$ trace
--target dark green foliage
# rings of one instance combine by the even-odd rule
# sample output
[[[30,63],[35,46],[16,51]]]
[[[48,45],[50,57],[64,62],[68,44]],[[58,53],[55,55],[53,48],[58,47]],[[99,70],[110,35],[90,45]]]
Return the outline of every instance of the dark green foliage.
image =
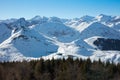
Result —
[[[99,49],[104,50],[116,50],[120,51],[120,40],[116,39],[109,39],[99,38],[95,41],[94,42],[94,43]]]
[[[68,59],[57,60],[51,59],[53,60],[42,60],[44,59],[29,61],[31,62],[22,61],[24,62],[10,62],[0,63],[0,80],[120,80],[120,64],[115,65],[115,64],[109,62],[103,63],[102,64],[101,60],[97,61],[90,62],[92,61],[88,58],[87,60],[78,59],[74,60],[72,58],[68,58]]]

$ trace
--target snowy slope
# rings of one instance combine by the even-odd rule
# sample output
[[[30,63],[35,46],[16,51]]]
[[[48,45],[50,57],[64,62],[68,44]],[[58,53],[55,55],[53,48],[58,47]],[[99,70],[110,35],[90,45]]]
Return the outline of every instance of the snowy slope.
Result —
[[[12,54],[18,54],[16,55],[20,54],[21,57],[21,54],[27,57],[39,57],[47,55],[51,53],[53,53],[57,51],[58,46],[54,44],[49,40],[45,38],[40,34],[33,29],[31,28],[32,29],[27,28],[26,30],[21,29],[21,30],[15,33],[10,37],[8,37],[10,38],[4,41],[4,42],[0,44],[0,53],[3,53],[0,55],[5,57],[6,54],[8,56],[9,54],[9,57],[13,58],[16,57]],[[2,60],[4,60],[3,58]]]
[[[56,17],[44,17],[36,16],[33,18],[29,20],[25,20],[24,18],[16,19],[1,20],[0,23],[0,61],[16,61],[27,60],[43,58],[45,59],[49,59],[56,58],[54,59],[71,57],[75,59],[76,58],[81,58],[85,59],[89,57],[93,60],[98,60],[99,58],[103,61],[112,61],[116,63],[120,62],[120,54],[119,56],[120,51],[112,50],[107,51],[103,50],[100,50],[94,43],[98,38],[120,40],[120,31],[119,33],[120,27],[119,29],[120,21],[120,17],[118,16],[110,16],[102,14],[95,17],[88,16],[84,16],[80,18],[68,19],[63,19]]]
[[[58,41],[63,42],[70,42],[77,39],[79,34],[78,32],[71,28],[61,23],[57,22],[46,22],[48,23],[38,24],[40,25],[35,25],[35,27],[34,27],[36,30],[37,31],[40,33],[50,37],[57,38]]]
[[[109,27],[97,22],[93,22],[95,23],[92,23],[86,28],[82,31],[80,35],[82,39],[83,38],[86,39],[84,38],[89,38],[95,36],[99,36],[107,38],[120,39],[120,33],[117,31]]]

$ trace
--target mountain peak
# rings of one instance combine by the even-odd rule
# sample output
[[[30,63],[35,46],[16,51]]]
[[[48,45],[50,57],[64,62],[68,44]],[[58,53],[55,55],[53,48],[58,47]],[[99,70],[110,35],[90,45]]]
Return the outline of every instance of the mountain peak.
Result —
[[[96,19],[101,22],[107,22],[112,20],[113,18],[114,17],[107,15],[101,14],[97,16],[96,15]]]
[[[102,14],[97,15],[100,16],[106,16],[108,15]]]
[[[40,20],[41,18],[42,17],[38,15],[34,17],[30,20]]]
[[[25,18],[21,18],[16,21],[22,22],[26,21]]]
[[[86,15],[80,18],[81,19],[84,21],[91,21],[95,18],[94,17]]]
[[[60,22],[61,23],[62,22],[60,18],[56,17],[50,17],[49,20],[51,22]]]

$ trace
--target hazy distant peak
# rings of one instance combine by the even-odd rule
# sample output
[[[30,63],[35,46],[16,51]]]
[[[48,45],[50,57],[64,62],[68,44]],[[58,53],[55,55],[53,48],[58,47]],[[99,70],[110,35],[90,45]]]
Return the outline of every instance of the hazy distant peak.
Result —
[[[95,18],[94,17],[86,15],[80,18],[80,19],[84,21],[91,21]]]
[[[38,20],[42,19],[41,16],[38,15],[34,17],[30,20]]]

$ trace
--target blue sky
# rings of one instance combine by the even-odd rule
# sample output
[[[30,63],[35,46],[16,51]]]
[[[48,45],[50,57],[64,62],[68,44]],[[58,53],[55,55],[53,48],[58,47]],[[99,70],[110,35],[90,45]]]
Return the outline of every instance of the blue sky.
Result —
[[[56,16],[62,18],[71,18],[80,17],[84,15],[88,15],[95,16],[99,14],[116,15],[120,16],[120,0],[0,0],[0,19],[15,18],[25,17],[25,18],[29,19],[37,15],[50,17],[52,16]]]

